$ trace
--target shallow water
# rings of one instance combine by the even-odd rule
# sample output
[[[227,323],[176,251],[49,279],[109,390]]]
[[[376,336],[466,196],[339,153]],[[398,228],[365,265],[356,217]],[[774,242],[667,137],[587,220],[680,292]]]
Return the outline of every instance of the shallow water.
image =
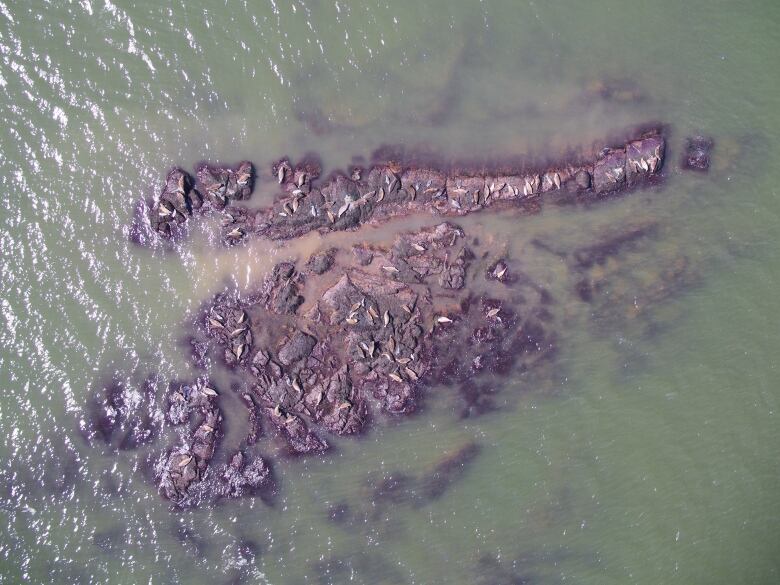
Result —
[[[779,220],[780,78],[772,65],[780,51],[780,5],[775,2],[590,2],[358,3],[326,2],[213,3],[10,2],[0,0],[0,194],[1,305],[0,408],[0,582],[115,583],[516,583],[775,583],[780,580],[777,391],[780,261],[774,251]],[[273,262],[346,241],[344,236],[222,250],[208,221],[196,222],[188,241],[144,250],[127,241],[135,201],[154,194],[169,166],[248,158],[264,171],[275,158],[316,153],[331,171],[388,144],[447,160],[550,159],[599,144],[636,124],[653,121],[669,125],[670,153],[664,186],[587,208],[549,206],[537,216],[485,212],[459,221],[466,229],[495,236],[495,245],[554,295],[558,354],[550,367],[497,381],[500,411],[461,420],[458,394],[451,388],[431,388],[422,413],[354,440],[338,440],[332,455],[293,461],[273,460],[280,491],[270,505],[257,498],[230,502],[213,509],[173,513],[145,477],[142,463],[164,440],[133,452],[88,445],[78,431],[91,399],[113,376],[140,393],[142,379],[155,372],[163,383],[191,375],[181,341],[203,300],[228,285],[247,290]],[[585,304],[575,293],[576,276],[559,257],[533,242],[567,253],[620,225],[655,221],[656,233],[613,259],[606,296]],[[372,502],[370,484],[388,475],[425,473],[444,455],[473,440],[483,446],[476,460],[442,497],[418,507]],[[713,169],[707,174],[681,173],[676,162],[683,137],[698,130],[716,138]],[[681,256],[687,259],[687,277],[656,291],[657,275]],[[271,176],[263,176],[251,204],[266,204],[275,192]],[[379,239],[424,220],[397,221],[367,235]],[[353,513],[341,525],[329,519],[329,509],[348,500]],[[593,84],[603,80],[624,91],[600,97]]]

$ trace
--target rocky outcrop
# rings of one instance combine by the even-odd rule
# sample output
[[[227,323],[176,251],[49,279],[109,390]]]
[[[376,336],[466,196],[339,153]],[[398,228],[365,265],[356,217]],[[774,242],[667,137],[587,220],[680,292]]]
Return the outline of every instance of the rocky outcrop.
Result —
[[[253,236],[275,240],[296,238],[312,231],[327,232],[358,229],[362,225],[420,213],[431,213],[444,217],[458,217],[492,207],[517,205],[537,211],[546,199],[582,201],[607,197],[655,180],[664,166],[665,140],[660,130],[649,130],[614,148],[606,148],[595,158],[578,162],[564,162],[537,169],[511,168],[491,173],[474,173],[466,170],[427,168],[397,163],[378,164],[368,169],[356,168],[349,174],[334,173],[322,184],[315,183],[321,171],[317,162],[305,161],[295,167],[287,158],[274,163],[271,170],[281,191],[272,206],[255,210],[234,206],[230,202],[248,199],[254,186],[254,168],[246,160],[233,169],[201,164],[196,169],[196,184],[184,170],[177,168],[170,172],[159,200],[152,209],[152,226],[161,236],[168,237],[199,208],[223,211],[221,238],[226,245],[235,245]],[[688,166],[699,168],[708,160],[706,144],[689,142]],[[321,269],[326,270],[327,260]]]
[[[150,219],[153,229],[163,237],[170,237],[174,232],[177,226],[186,222],[196,209],[201,208],[202,200],[198,192],[193,190],[193,184],[191,176],[180,168],[174,168],[168,174],[162,191],[158,200],[152,209]]]
[[[248,199],[252,193],[255,175],[253,165],[247,161],[242,161],[235,169],[218,167],[203,163],[196,168],[197,184],[188,173],[180,168],[174,168],[168,173],[162,192],[150,210],[150,220],[153,230],[161,236],[167,238],[176,234],[177,228],[183,224],[196,212],[207,209],[222,210],[232,201]],[[226,240],[240,239],[233,236]]]
[[[234,204],[250,197],[255,180],[253,166],[246,161],[233,169],[204,164],[197,166],[194,180],[181,169],[172,170],[153,213],[156,232],[168,237],[197,210],[217,210],[221,215],[221,241],[230,246],[255,238],[290,239],[309,233],[354,230],[412,214],[441,217],[441,221],[378,241],[350,243],[350,249],[326,248],[301,259],[279,261],[246,296],[221,292],[207,303],[188,342],[196,367],[217,363],[230,370],[231,384],[245,407],[245,438],[239,447],[231,446],[229,455],[219,453],[224,415],[217,390],[204,380],[175,386],[166,397],[165,421],[178,436],[177,446],[166,451],[156,463],[156,479],[161,494],[180,507],[258,492],[271,484],[269,463],[249,452],[258,442],[294,456],[323,455],[341,437],[358,436],[372,424],[418,411],[431,387],[452,387],[458,416],[473,418],[503,407],[495,398],[495,386],[504,376],[538,367],[556,356],[557,299],[524,272],[520,263],[483,233],[468,234],[457,218],[489,208],[539,210],[546,201],[596,201],[656,181],[665,161],[665,140],[659,131],[649,131],[589,159],[532,169],[510,169],[481,173],[390,163],[333,174],[319,184],[320,165],[307,160],[295,166],[285,158],[271,167],[281,193],[271,207],[252,210]],[[608,233],[590,245],[558,252],[554,243],[536,237],[531,243],[558,256],[576,280],[573,293],[596,308],[605,280],[623,277],[602,268],[656,232],[655,224],[639,222]],[[418,506],[443,496],[477,456],[480,448],[468,442],[416,477],[395,474],[376,485],[372,499]],[[684,279],[686,268],[676,261],[660,278],[662,285]],[[111,398],[103,426],[109,435],[122,404]],[[661,285],[650,300],[661,298]],[[624,300],[615,293],[608,302]]]
[[[166,416],[170,424],[176,426],[190,423],[193,415],[197,416],[196,424],[184,434],[182,444],[169,450],[159,458],[155,467],[155,476],[160,494],[180,507],[188,507],[225,497],[237,497],[260,488],[270,482],[270,468],[262,458],[257,458],[248,463],[242,453],[235,453],[221,471],[215,472],[210,468],[222,433],[223,416],[218,404],[219,392],[205,380],[200,380],[193,384],[183,384],[171,390],[167,398],[168,408]]]
[[[374,419],[408,414],[416,410],[426,388],[434,384],[459,385],[485,374],[506,376],[519,362],[526,367],[555,353],[554,337],[548,329],[544,307],[550,295],[529,281],[517,285],[511,277],[520,272],[503,259],[481,264],[490,270],[471,273],[478,254],[488,258],[492,251],[475,240],[468,241],[463,229],[447,221],[437,225],[399,234],[389,246],[374,245],[369,261],[358,263],[353,255],[336,255],[329,272],[300,272],[294,262],[279,262],[263,280],[257,291],[243,299],[221,293],[203,312],[202,325],[225,365],[237,368],[251,390],[241,395],[249,411],[251,429],[246,443],[254,443],[262,426],[271,429],[291,454],[323,453],[330,447],[325,435],[357,435]],[[468,281],[483,278],[482,287],[496,287],[495,296],[468,291]]]
[[[272,208],[261,210],[247,220],[243,229],[258,236],[273,239],[290,239],[314,230],[324,232],[355,229],[362,225],[417,213],[432,213],[446,217],[457,217],[491,207],[511,204],[538,206],[546,196],[561,193],[584,200],[603,197],[633,188],[658,176],[663,165],[666,143],[660,132],[651,130],[617,148],[605,149],[594,161],[576,164],[567,163],[533,171],[513,171],[491,174],[470,174],[466,172],[445,172],[439,169],[406,167],[396,164],[377,165],[367,170],[358,169],[349,176],[337,173],[319,187],[304,182],[304,188],[288,188]]]

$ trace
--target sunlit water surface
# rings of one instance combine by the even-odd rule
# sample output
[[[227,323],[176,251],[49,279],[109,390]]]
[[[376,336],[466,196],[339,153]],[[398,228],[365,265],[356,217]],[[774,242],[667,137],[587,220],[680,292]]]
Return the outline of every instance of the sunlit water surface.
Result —
[[[780,48],[780,4],[772,1],[554,2],[273,2],[2,2],[0,6],[0,317],[0,583],[637,583],[777,583],[780,579],[778,382],[780,256],[775,252],[780,220],[780,78],[775,67]],[[668,124],[671,152],[664,186],[587,209],[549,206],[540,216],[482,213],[459,223],[485,235],[555,297],[558,353],[550,368],[499,381],[501,411],[461,420],[454,389],[432,388],[421,413],[356,440],[341,440],[327,457],[274,462],[279,492],[272,505],[249,498],[198,511],[172,512],[145,477],[141,464],[164,440],[132,452],[89,445],[78,432],[89,401],[113,375],[134,390],[152,372],[164,381],[191,375],[181,341],[203,300],[228,285],[247,291],[273,262],[358,238],[354,235],[226,250],[216,244],[214,224],[197,222],[187,240],[172,247],[137,248],[127,240],[134,202],[157,191],[165,171],[175,163],[190,169],[197,160],[253,160],[264,173],[251,204],[268,203],[275,190],[266,169],[279,156],[317,153],[330,171],[389,144],[456,159],[552,158],[652,120]],[[570,252],[629,222],[656,222],[656,233],[613,259],[611,289],[591,305],[580,301],[566,263],[533,242]],[[471,440],[483,446],[477,459],[443,497],[421,506],[375,506],[369,483],[392,473],[425,473],[443,456]],[[718,142],[710,174],[682,173],[676,163],[682,139],[697,130]],[[688,264],[687,278],[651,296],[658,275],[681,256]],[[342,525],[329,520],[329,507],[344,502],[363,512],[363,519]],[[429,219],[397,222],[367,235],[380,239]],[[621,89],[605,99],[595,88],[600,81]]]

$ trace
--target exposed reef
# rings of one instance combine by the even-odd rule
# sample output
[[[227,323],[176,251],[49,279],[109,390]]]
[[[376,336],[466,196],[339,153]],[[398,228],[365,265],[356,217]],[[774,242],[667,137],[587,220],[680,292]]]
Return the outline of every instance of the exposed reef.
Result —
[[[167,398],[168,406],[166,418],[170,425],[188,425],[181,444],[169,450],[158,459],[155,468],[155,477],[161,494],[179,507],[188,507],[208,501],[213,502],[221,498],[233,498],[252,493],[269,484],[271,472],[265,460],[259,457],[250,460],[240,451],[234,453],[227,464],[217,471],[211,470],[210,465],[222,432],[223,416],[218,404],[219,392],[205,380],[199,380],[193,384],[182,384],[171,388]],[[190,425],[193,413],[197,418],[194,425]]]
[[[150,223],[155,232],[165,237],[170,237],[175,234],[178,226],[185,223],[194,213],[204,208],[223,210],[231,201],[249,199],[253,190],[255,174],[253,165],[247,161],[242,161],[235,169],[212,166],[203,162],[196,169],[197,184],[187,172],[179,168],[172,169],[168,174],[162,191],[150,214]]]
[[[363,434],[371,424],[410,414],[421,408],[429,388],[453,386],[460,401],[455,413],[462,417],[479,416],[499,408],[494,389],[508,374],[538,369],[556,356],[559,319],[554,310],[558,302],[543,283],[536,281],[487,234],[467,232],[456,219],[488,208],[538,210],[545,201],[594,202],[658,180],[665,158],[665,140],[659,130],[644,131],[614,148],[603,148],[596,157],[529,170],[505,169],[479,173],[390,162],[333,174],[319,184],[320,166],[308,159],[295,166],[285,158],[272,165],[271,174],[281,192],[272,206],[253,210],[235,204],[250,197],[256,180],[253,165],[245,161],[233,169],[200,164],[193,177],[178,168],[169,173],[160,197],[151,210],[151,224],[158,235],[171,238],[198,209],[221,213],[221,241],[230,246],[256,238],[276,240],[362,228],[417,213],[442,218],[438,223],[394,233],[389,239],[350,243],[350,248],[328,247],[304,257],[277,262],[245,295],[226,290],[203,304],[188,339],[194,367],[216,367],[230,373],[232,390],[245,408],[241,446],[217,457],[228,420],[237,415],[225,412],[217,388],[203,377],[190,384],[173,384],[166,398],[165,421],[169,428],[179,429],[177,444],[158,457],[154,476],[160,493],[181,508],[257,492],[272,484],[268,461],[253,452],[257,446],[294,456],[323,454],[338,444],[338,438]],[[371,498],[420,505],[443,496],[480,450],[470,442],[418,478],[394,474],[376,488]],[[559,254],[578,281],[574,291],[590,303],[599,290],[597,267],[655,230],[654,225],[638,225],[583,248]],[[554,245],[538,241],[538,245],[555,253]]]
[[[178,167],[169,173],[161,195],[150,211],[150,221],[154,231],[165,238],[176,234],[175,228],[201,209],[223,211],[221,238],[226,245],[234,245],[251,237],[260,237],[274,240],[295,238],[313,231],[324,233],[341,230],[354,230],[365,224],[376,224],[391,218],[429,212],[444,217],[458,217],[492,207],[519,205],[536,211],[544,200],[564,197],[579,201],[603,198],[658,179],[665,158],[665,141],[660,129],[650,129],[616,147],[602,149],[597,157],[579,162],[562,162],[539,169],[503,168],[487,173],[475,173],[468,170],[427,167],[391,162],[375,165],[368,169],[355,168],[348,174],[335,172],[321,184],[316,183],[322,169],[309,159],[295,166],[287,158],[274,163],[271,170],[281,192],[272,206],[254,210],[232,205],[232,201],[250,198],[254,183],[254,167],[245,161],[234,170],[199,164],[194,179]]]
[[[450,385],[477,379],[481,374],[505,375],[520,363],[525,368],[555,352],[554,336],[540,316],[547,297],[543,289],[531,283],[509,289],[501,280],[508,276],[506,266],[488,280],[485,272],[469,270],[475,258],[490,253],[479,243],[468,242],[462,229],[448,222],[398,235],[390,247],[374,246],[370,263],[355,267],[354,258],[346,254],[331,256],[332,268],[322,273],[299,270],[293,262],[278,263],[255,292],[243,300],[220,293],[203,313],[202,328],[226,366],[236,368],[251,382],[243,398],[251,416],[263,418],[284,442],[291,454],[322,453],[330,447],[325,435],[358,435],[372,418],[412,413],[417,407],[425,388],[438,384]],[[497,290],[479,293],[465,289],[468,279],[482,281],[478,288]]]

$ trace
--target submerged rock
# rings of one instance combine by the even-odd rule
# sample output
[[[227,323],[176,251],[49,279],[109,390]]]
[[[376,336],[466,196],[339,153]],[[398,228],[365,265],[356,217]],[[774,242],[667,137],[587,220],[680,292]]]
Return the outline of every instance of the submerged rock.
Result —
[[[710,164],[710,154],[714,144],[713,139],[701,136],[695,136],[687,138],[685,148],[681,162],[683,169],[701,171],[708,171]]]

